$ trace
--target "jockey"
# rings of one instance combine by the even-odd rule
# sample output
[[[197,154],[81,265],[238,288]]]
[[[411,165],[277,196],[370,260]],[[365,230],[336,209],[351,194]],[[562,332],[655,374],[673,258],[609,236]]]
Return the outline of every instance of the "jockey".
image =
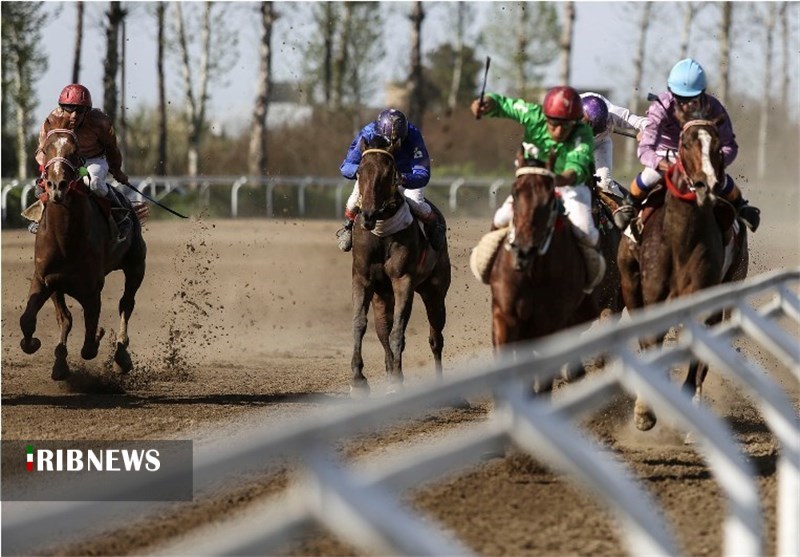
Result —
[[[92,108],[92,100],[90,92],[85,86],[78,84],[69,84],[62,91],[58,100],[59,106],[52,111],[40,128],[38,147],[34,156],[42,171],[46,162],[43,148],[49,131],[65,127],[75,132],[78,140],[79,155],[84,158],[89,177],[89,187],[92,193],[111,202],[112,207],[126,209],[125,211],[111,211],[117,225],[119,233],[118,241],[124,241],[132,225],[127,209],[119,200],[106,182],[108,172],[120,183],[128,183],[129,177],[121,170],[122,160],[111,118],[100,109]],[[29,228],[34,233],[39,224],[33,222]]]
[[[425,224],[425,230],[432,248],[438,251],[442,249],[445,243],[445,227],[424,197],[424,189],[430,178],[430,158],[420,130],[409,122],[404,114],[398,110],[389,108],[380,112],[376,121],[370,122],[361,129],[351,144],[340,169],[342,176],[350,180],[355,180],[353,190],[346,203],[344,225],[337,233],[340,250],[347,252],[352,248],[352,230],[358,211],[359,192],[357,174],[361,158],[360,142],[362,138],[369,142],[376,135],[386,137],[392,144],[399,145],[394,152],[394,159],[401,176],[401,185],[399,189],[403,194],[413,214]]]
[[[632,182],[630,190],[635,201],[641,201],[677,159],[677,153],[681,129],[674,112],[677,103],[685,112],[707,107],[709,111],[708,118],[712,119],[724,113],[726,120],[718,127],[724,164],[727,168],[734,160],[739,152],[730,118],[720,101],[706,92],[706,78],[703,68],[693,59],[685,58],[674,65],[667,79],[668,90],[660,94],[647,110],[648,123],[642,135],[638,150],[639,160],[645,167]],[[726,182],[719,193],[732,204],[751,231],[756,231],[760,222],[760,209],[749,205],[730,176],[726,174]],[[626,228],[637,212],[634,206],[624,205],[614,214],[615,222],[621,229]]]
[[[582,121],[583,111],[581,100],[577,92],[572,87],[560,86],[548,90],[542,105],[527,102],[521,99],[514,99],[495,94],[488,94],[483,103],[478,99],[472,102],[471,108],[473,115],[484,114],[490,117],[502,117],[515,120],[524,126],[524,142],[532,144],[541,156],[546,160],[551,149],[555,151],[556,157],[553,171],[556,173],[555,184],[587,264],[589,279],[585,291],[590,293],[602,279],[606,266],[604,258],[598,249],[599,233],[594,224],[591,212],[591,194],[586,182],[590,179],[593,160],[593,138],[591,128]],[[510,195],[494,215],[493,224],[498,228],[508,226],[513,215],[513,200]]]
[[[597,93],[587,92],[580,95],[583,107],[584,121],[591,127],[594,134],[594,150],[595,176],[599,178],[598,186],[606,192],[621,198],[625,195],[616,182],[612,179],[613,157],[613,146],[611,134],[615,129],[643,131],[647,124],[647,119],[632,113],[628,109],[614,105],[605,97]]]

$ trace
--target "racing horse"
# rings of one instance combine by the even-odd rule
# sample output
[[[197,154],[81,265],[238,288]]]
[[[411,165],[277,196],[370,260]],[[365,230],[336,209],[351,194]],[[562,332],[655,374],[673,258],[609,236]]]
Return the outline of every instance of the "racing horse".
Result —
[[[376,331],[385,352],[385,368],[389,382],[387,391],[391,393],[400,388],[403,382],[402,361],[406,329],[412,310],[414,291],[419,294],[425,306],[429,325],[429,343],[434,359],[437,376],[442,374],[443,331],[446,321],[445,299],[451,282],[450,259],[446,242],[441,251],[433,251],[399,187],[401,178],[394,159],[394,146],[380,137],[368,141],[361,139],[362,156],[357,175],[361,199],[359,219],[360,225],[353,228],[352,290],[354,347],[351,365],[352,369],[351,392],[354,396],[369,394],[369,384],[363,373],[362,342],[365,334],[369,307],[372,302]],[[442,214],[434,207],[441,219]]]
[[[552,151],[546,165],[538,160],[525,157],[518,151],[516,177],[512,186],[513,214],[510,231],[493,261],[489,277],[492,301],[492,341],[495,349],[511,343],[539,338],[594,319],[598,313],[597,305],[590,295],[584,293],[586,271],[584,259],[570,225],[562,211],[555,188],[555,175],[552,171],[555,155]],[[552,379],[536,389],[547,392],[552,389]]]
[[[666,194],[663,189],[650,208],[648,200],[643,211],[644,222],[639,245],[625,235],[620,242],[618,259],[624,302],[629,311],[689,294],[720,283],[743,279],[747,273],[748,262],[746,228],[736,223],[735,208],[715,193],[725,185],[726,177],[718,130],[726,115],[709,120],[705,112],[686,113],[677,106],[676,115],[681,127],[677,161],[664,175]],[[702,396],[702,387],[708,365],[692,359],[682,388],[698,404]],[[634,419],[638,429],[645,431],[655,426],[657,416],[639,395],[635,404]],[[644,348],[663,342],[666,331],[655,338],[645,339],[639,343]],[[706,324],[718,323],[723,315],[719,313],[707,318]],[[726,248],[731,254],[726,262]]]
[[[33,354],[41,347],[41,341],[34,336],[38,313],[48,298],[53,300],[61,338],[55,349],[55,362],[52,369],[52,380],[63,380],[71,373],[67,360],[67,339],[72,327],[72,316],[66,304],[66,294],[78,301],[84,310],[85,334],[81,355],[86,361],[95,358],[105,330],[98,328],[101,305],[101,294],[107,274],[114,270],[122,269],[125,276],[124,292],[119,302],[120,324],[114,356],[115,367],[125,374],[133,368],[128,349],[128,323],[134,308],[135,295],[145,276],[146,245],[142,236],[141,223],[131,210],[133,226],[126,240],[119,242],[110,226],[112,221],[83,181],[79,171],[84,161],[79,157],[77,135],[70,129],[53,129],[47,135],[44,147],[45,160],[42,184],[44,209],[35,241],[35,264],[26,307],[20,319],[23,336],[20,345],[25,354]]]

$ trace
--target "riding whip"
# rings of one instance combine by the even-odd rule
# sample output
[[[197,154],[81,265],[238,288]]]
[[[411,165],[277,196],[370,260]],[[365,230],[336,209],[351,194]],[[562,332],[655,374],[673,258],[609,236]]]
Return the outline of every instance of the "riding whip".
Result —
[[[486,85],[487,80],[487,76],[490,64],[491,58],[487,55],[483,79],[482,86],[479,98],[479,104],[478,111],[476,115],[476,119],[478,120],[481,118],[481,114],[480,110],[483,103]]]
[[[189,218],[186,216],[181,214],[166,206],[154,199],[144,194],[131,184],[122,182],[123,184],[131,189],[146,199],[165,210],[181,218]]]
[[[611,131],[614,133],[628,137],[635,138],[637,137],[638,131],[625,128],[615,128]]]

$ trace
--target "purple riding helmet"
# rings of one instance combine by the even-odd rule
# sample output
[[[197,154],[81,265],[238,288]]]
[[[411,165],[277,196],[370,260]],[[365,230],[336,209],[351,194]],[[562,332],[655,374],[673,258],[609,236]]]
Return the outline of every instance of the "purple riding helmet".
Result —
[[[393,143],[406,138],[408,134],[408,121],[405,115],[398,110],[391,108],[382,111],[377,118],[375,128],[377,133],[386,137]]]
[[[604,100],[600,97],[596,95],[587,95],[581,99],[584,114],[595,136],[596,135],[603,132],[607,129],[608,115],[608,108]]]

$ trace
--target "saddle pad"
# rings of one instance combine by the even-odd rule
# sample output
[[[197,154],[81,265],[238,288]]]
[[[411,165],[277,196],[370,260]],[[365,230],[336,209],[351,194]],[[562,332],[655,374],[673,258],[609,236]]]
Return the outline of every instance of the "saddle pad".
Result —
[[[484,235],[476,246],[472,250],[470,256],[470,270],[476,278],[484,284],[488,284],[492,266],[498,250],[507,235],[510,228],[506,227],[488,233]]]
[[[44,207],[41,201],[37,200],[23,211],[21,212],[21,216],[28,220],[35,222],[39,222],[41,219]]]
[[[379,237],[389,236],[407,228],[413,221],[413,216],[409,208],[408,203],[403,203],[393,216],[384,220],[377,220],[375,228],[370,232]]]

